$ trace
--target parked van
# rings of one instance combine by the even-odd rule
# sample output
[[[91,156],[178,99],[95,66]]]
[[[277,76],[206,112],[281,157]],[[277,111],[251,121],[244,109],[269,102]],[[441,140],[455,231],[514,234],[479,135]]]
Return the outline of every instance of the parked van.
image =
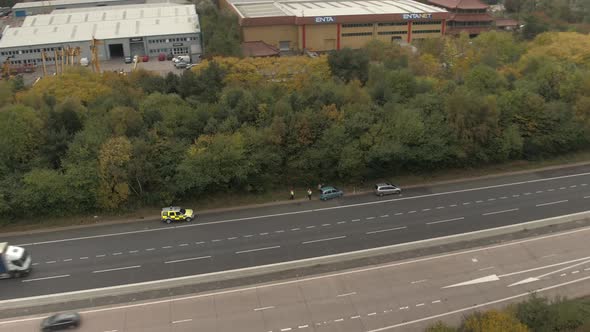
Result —
[[[80,64],[81,66],[85,66],[85,67],[89,65],[89,61],[88,58],[85,57],[80,59]]]
[[[175,63],[180,62],[190,63],[191,61],[190,56],[188,55],[180,55],[178,56],[177,56],[171,60]]]

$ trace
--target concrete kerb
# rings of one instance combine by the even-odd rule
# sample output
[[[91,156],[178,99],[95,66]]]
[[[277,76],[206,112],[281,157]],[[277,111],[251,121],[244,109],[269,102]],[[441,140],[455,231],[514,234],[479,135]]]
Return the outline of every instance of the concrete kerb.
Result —
[[[125,285],[48,295],[0,301],[0,310],[11,310],[83,300],[91,298],[99,298],[126,295],[147,291],[159,290],[190,285],[201,284],[254,276],[291,270],[306,267],[352,260],[425,248],[480,239],[517,232],[590,219],[590,211],[577,213],[489,229],[428,239],[381,247],[325,256],[278,263],[267,265],[182,277]]]

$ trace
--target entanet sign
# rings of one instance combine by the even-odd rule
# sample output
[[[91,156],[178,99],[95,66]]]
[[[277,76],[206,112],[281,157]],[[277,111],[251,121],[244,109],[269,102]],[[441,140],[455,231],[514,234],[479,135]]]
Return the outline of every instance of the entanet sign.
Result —
[[[335,23],[336,21],[334,17],[326,16],[322,17],[315,17],[315,23]]]
[[[432,19],[432,14],[428,13],[409,13],[405,14],[402,14],[402,16],[404,20],[419,19]]]

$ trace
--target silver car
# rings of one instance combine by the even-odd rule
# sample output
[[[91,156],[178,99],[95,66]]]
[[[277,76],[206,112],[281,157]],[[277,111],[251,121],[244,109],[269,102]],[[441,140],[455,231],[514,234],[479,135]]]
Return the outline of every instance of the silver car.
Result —
[[[401,194],[402,190],[398,187],[392,184],[388,183],[380,183],[375,185],[374,190],[375,194],[379,196],[381,196],[393,194]]]

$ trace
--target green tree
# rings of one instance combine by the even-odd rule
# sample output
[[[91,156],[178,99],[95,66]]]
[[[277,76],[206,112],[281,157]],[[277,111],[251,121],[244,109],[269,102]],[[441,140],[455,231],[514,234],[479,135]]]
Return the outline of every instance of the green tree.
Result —
[[[241,45],[240,28],[238,22],[238,18],[234,13],[216,8],[213,4],[209,5],[204,5],[200,7],[199,15],[201,23],[201,27],[203,32],[203,46],[206,57],[219,56],[230,56],[237,57],[241,56]]]
[[[456,328],[448,326],[448,325],[441,321],[438,321],[425,329],[425,332],[456,332],[457,330]]]
[[[129,198],[128,172],[127,167],[131,157],[132,147],[130,141],[124,137],[115,137],[106,141],[100,149],[98,163],[99,163],[100,183],[98,194],[98,202],[101,207],[106,209],[113,210],[121,207]]]
[[[462,332],[526,332],[530,330],[523,324],[516,318],[506,312],[494,310],[490,310],[483,313],[477,312],[465,317],[459,330]]]
[[[39,114],[31,108],[20,105],[10,105],[0,109],[0,164],[10,169],[20,169],[25,168],[36,160],[38,155],[38,148],[43,142],[42,130],[44,123]]]
[[[359,80],[363,85],[368,79],[369,61],[369,57],[366,51],[363,49],[354,50],[349,48],[345,48],[341,50],[331,52],[328,57],[328,63],[332,74],[345,82],[348,82],[354,80]]]

